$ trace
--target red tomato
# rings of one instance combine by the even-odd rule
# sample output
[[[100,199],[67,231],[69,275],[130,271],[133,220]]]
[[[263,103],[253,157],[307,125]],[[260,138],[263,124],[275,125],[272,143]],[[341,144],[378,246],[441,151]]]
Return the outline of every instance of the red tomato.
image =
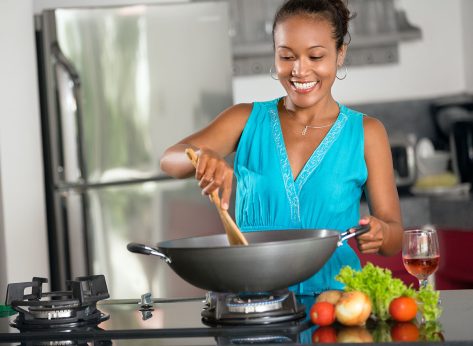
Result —
[[[327,326],[331,324],[335,321],[335,307],[333,304],[326,302],[317,302],[310,308],[310,317],[312,322],[320,326]]]
[[[335,343],[337,340],[336,330],[334,327],[330,326],[325,326],[317,328],[313,333],[312,336],[312,342],[315,343]]]
[[[414,323],[410,322],[399,322],[392,326],[391,331],[391,336],[393,341],[407,342],[408,341],[417,341],[419,338],[419,329]]]
[[[391,316],[395,321],[404,322],[410,321],[416,317],[417,311],[417,305],[416,301],[412,298],[408,297],[399,297],[392,300],[389,306],[389,312]]]

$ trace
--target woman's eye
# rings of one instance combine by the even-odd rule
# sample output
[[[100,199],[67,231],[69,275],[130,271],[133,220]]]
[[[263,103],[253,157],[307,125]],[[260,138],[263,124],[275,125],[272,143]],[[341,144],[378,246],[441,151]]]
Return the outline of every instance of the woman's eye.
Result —
[[[280,56],[280,59],[283,60],[289,60],[293,58],[293,56],[292,56],[286,55],[288,56]]]
[[[323,56],[311,56],[310,59],[313,60],[319,60],[323,58]]]

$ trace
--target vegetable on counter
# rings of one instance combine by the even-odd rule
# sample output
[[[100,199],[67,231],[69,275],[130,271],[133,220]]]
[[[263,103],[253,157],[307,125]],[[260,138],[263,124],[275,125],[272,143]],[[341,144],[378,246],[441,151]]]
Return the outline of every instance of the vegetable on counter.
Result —
[[[336,305],[340,298],[341,298],[343,291],[337,290],[329,290],[321,293],[317,296],[316,301],[317,302],[328,302],[334,305]]]
[[[392,300],[389,306],[389,313],[394,320],[400,322],[407,322],[413,320],[416,316],[418,308],[417,307],[417,302],[411,297],[402,296]]]
[[[341,297],[337,303],[335,307],[335,316],[337,320],[341,323],[346,326],[363,326],[369,317],[371,313],[372,305],[369,297],[365,293],[358,291],[344,292]]]
[[[310,317],[312,322],[320,326],[327,326],[332,324],[335,320],[335,308],[333,304],[328,302],[317,302],[312,305],[310,312]]]
[[[434,290],[431,285],[417,291],[410,286],[408,287],[399,279],[393,278],[390,270],[375,266],[371,263],[367,263],[361,271],[357,271],[348,266],[342,268],[336,279],[345,285],[345,291],[359,291],[363,292],[370,298],[372,305],[372,312],[374,317],[379,320],[385,321],[392,317],[389,312],[390,305],[393,300],[400,297],[409,297],[415,300],[421,313],[422,313],[425,321],[435,321],[441,316],[441,309],[438,304],[439,300],[439,292]]]

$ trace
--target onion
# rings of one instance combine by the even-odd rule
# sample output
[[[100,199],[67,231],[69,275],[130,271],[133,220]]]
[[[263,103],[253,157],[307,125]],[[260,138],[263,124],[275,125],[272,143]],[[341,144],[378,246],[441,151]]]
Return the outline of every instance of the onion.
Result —
[[[341,297],[343,292],[338,290],[329,290],[323,292],[316,298],[316,302],[328,302],[334,305],[336,305]]]
[[[365,293],[358,291],[344,292],[336,305],[335,310],[336,319],[341,323],[347,326],[360,326],[364,325],[366,321],[371,314],[372,306],[371,302],[369,298]]]

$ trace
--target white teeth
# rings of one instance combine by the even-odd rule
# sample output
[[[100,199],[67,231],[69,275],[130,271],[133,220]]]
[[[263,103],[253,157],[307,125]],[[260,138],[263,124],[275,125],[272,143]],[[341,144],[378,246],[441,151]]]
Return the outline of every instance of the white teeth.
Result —
[[[309,89],[313,87],[318,83],[316,82],[309,82],[305,83],[293,82],[294,86],[298,89]]]

